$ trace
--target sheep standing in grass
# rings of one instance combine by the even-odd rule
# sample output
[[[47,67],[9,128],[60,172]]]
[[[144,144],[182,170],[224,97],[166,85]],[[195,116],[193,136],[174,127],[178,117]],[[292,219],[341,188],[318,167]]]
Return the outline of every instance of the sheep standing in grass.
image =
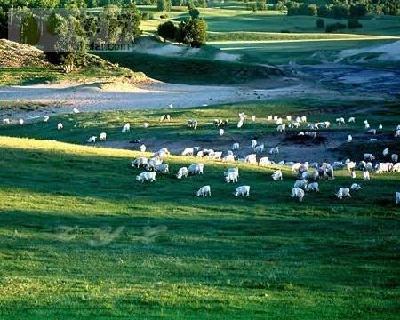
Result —
[[[274,172],[271,176],[274,181],[283,180],[283,175],[281,170],[278,170]]]
[[[10,119],[8,118],[4,118],[3,120],[3,124],[8,125],[11,123]]]
[[[196,196],[199,197],[203,197],[210,196],[211,198],[211,187],[208,185],[202,187],[196,192]]]
[[[399,204],[400,204],[400,192],[396,192],[395,195],[395,201],[396,205]]]
[[[46,115],[47,116],[44,116],[43,120],[45,123],[48,122],[48,121],[50,117]]]
[[[350,189],[348,188],[340,188],[336,194],[335,195],[340,199],[344,198],[345,197],[351,197],[350,193]]]
[[[234,194],[236,197],[241,196],[245,196],[249,197],[250,195],[250,186],[240,186],[235,189],[235,193]]]
[[[122,129],[122,133],[130,132],[130,129],[131,127],[129,123],[125,123]]]
[[[139,148],[140,152],[145,152],[146,150],[146,146],[143,144],[141,144]]]
[[[102,141],[106,141],[107,139],[107,133],[105,132],[101,132],[99,136],[99,140]]]
[[[62,123],[58,123],[57,126],[57,130],[62,130],[63,128],[63,124]]]
[[[186,177],[187,179],[188,175],[189,172],[187,167],[181,167],[178,172],[176,176],[178,180],[179,179],[183,179],[181,178]]]
[[[291,196],[299,199],[299,202],[302,202],[303,199],[305,194],[304,190],[300,188],[292,188],[292,192]]]
[[[22,125],[24,124],[24,120],[23,119],[19,119],[19,124]]]
[[[92,136],[86,141],[89,143],[93,143],[94,144],[96,142],[97,138],[96,136]]]

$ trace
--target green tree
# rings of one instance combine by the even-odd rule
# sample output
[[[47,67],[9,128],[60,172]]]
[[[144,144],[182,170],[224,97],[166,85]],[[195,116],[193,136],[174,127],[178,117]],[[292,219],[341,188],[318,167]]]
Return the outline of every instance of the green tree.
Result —
[[[170,12],[172,4],[171,5],[171,0],[157,0],[157,11],[166,12]]]
[[[172,21],[166,21],[158,26],[157,29],[157,34],[165,39],[174,40],[176,37],[177,33],[177,29],[173,23]]]
[[[206,40],[206,34],[207,26],[206,22],[202,19],[190,19],[181,21],[179,28],[179,32],[178,41],[183,43],[188,44],[193,47],[199,47],[204,44],[205,44]]]

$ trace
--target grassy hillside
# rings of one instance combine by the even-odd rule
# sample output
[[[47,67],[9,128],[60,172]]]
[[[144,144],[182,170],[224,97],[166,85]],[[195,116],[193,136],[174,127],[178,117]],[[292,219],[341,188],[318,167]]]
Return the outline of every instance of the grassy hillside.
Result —
[[[172,57],[134,52],[105,52],[99,54],[99,56],[112,62],[117,63],[124,67],[139,70],[152,78],[166,82],[173,83],[200,84],[232,84],[245,83],[255,79],[266,78],[273,75],[282,75],[279,69],[260,66],[255,66],[238,62],[234,62],[218,60],[199,59],[176,57]]]
[[[68,73],[63,72],[61,67],[54,65],[48,61],[43,52],[30,45],[20,44],[3,39],[0,39],[0,85],[23,85],[39,83],[69,81],[77,82],[96,81],[114,81],[137,82],[142,82],[150,80],[144,74],[120,67],[107,61],[101,59],[97,56],[90,54],[86,54],[86,65]]]
[[[352,318],[397,319],[399,263],[396,259],[399,235],[398,210],[390,203],[393,195],[385,193],[399,185],[399,178],[382,176],[349,201],[340,202],[332,198],[332,190],[345,182],[340,177],[331,184],[323,184],[321,194],[309,196],[302,205],[290,200],[288,191],[293,181],[287,171],[283,182],[273,183],[268,176],[272,170],[241,166],[240,183],[252,184],[253,192],[249,199],[235,199],[231,193],[234,186],[225,184],[222,179],[223,164],[206,163],[205,175],[178,182],[171,176],[161,177],[152,185],[136,183],[133,178],[138,171],[128,167],[135,152],[74,146],[51,141],[36,141],[1,137],[0,142],[1,163],[0,178],[0,229],[1,249],[0,313],[4,319],[40,319],[44,317],[76,319],[137,318],[204,319],[264,319],[272,316],[276,319],[347,319]],[[212,184],[214,193],[211,199],[196,199],[193,195],[194,189],[206,183]],[[186,161],[172,157],[169,161],[174,171]]]

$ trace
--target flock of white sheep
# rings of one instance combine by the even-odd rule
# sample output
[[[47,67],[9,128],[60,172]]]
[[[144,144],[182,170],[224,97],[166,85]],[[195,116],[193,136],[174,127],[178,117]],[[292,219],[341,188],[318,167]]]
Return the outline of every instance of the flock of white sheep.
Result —
[[[292,189],[291,196],[302,201],[306,193],[312,191],[319,192],[318,179],[334,179],[334,170],[346,168],[351,179],[357,179],[357,170],[361,171],[364,180],[371,180],[371,173],[400,172],[400,165],[397,154],[390,154],[388,147],[382,151],[382,156],[387,162],[375,162],[376,157],[371,153],[364,154],[364,160],[357,163],[349,159],[343,162],[323,163],[299,163],[280,161],[279,165],[291,166],[292,171],[297,177]],[[256,165],[265,166],[277,163],[262,155],[266,151],[264,143],[259,144],[254,138],[250,143],[254,152],[239,159],[234,153],[241,148],[239,142],[233,142],[231,149],[225,152],[196,147],[187,147],[181,152],[180,156],[203,157],[213,160],[220,160],[224,162],[239,162]],[[332,125],[329,121],[314,123],[308,122],[307,116],[288,116],[284,118],[276,116],[268,116],[267,121],[276,125],[276,131],[281,134],[288,128],[299,129],[304,126],[305,130],[296,133],[300,136],[307,136],[313,139],[317,137],[319,128],[327,129]],[[156,180],[156,173],[169,174],[169,165],[164,162],[164,157],[171,155],[167,148],[162,148],[149,159],[145,157],[140,157],[132,161],[132,167],[143,168],[147,171],[142,172],[136,177],[137,181],[143,182],[147,181],[151,182]],[[177,179],[204,173],[204,163],[195,163],[185,167],[181,167],[176,174]],[[339,199],[351,196],[349,191],[362,189],[359,183],[352,183],[350,187],[340,187],[336,194]],[[233,167],[224,172],[225,182],[238,183],[239,171],[237,167]],[[229,120],[215,119],[214,124],[219,130],[219,135],[224,135]],[[250,186],[244,185],[236,188],[233,194],[237,196],[250,196]],[[363,123],[365,131],[374,135],[384,127],[380,123],[377,129],[371,127],[367,119]],[[211,196],[211,186],[207,185],[198,189],[195,196]],[[107,140],[107,132],[100,132],[99,137],[91,136],[87,141],[94,144],[98,138],[101,142]],[[241,128],[245,123],[247,116],[243,113],[239,113],[239,118],[236,127]],[[195,119],[190,119],[187,123],[188,128],[196,130],[199,122]],[[272,179],[276,181],[284,178],[281,170],[277,170],[272,175]],[[279,147],[268,148],[268,154],[273,156],[279,153]],[[121,129],[124,134],[131,131],[131,125],[126,122]],[[345,117],[340,117],[336,119],[336,125],[341,126],[346,124]],[[171,121],[171,115],[162,115],[159,122]],[[400,123],[394,130],[394,138],[400,137]],[[400,192],[395,192],[395,203],[400,205]],[[348,117],[347,124],[356,124],[356,117]],[[143,153],[148,148],[142,143],[138,148]],[[63,123],[57,123],[57,130],[63,130]],[[11,124],[10,119],[3,119],[3,124]],[[43,121],[48,122],[50,116],[44,116]],[[353,139],[349,133],[347,140],[350,143]],[[25,120],[19,119],[18,124],[23,125]],[[147,128],[150,124],[144,122],[143,127]],[[256,117],[251,115],[251,121],[255,121]],[[78,109],[74,108],[73,113],[79,113]]]

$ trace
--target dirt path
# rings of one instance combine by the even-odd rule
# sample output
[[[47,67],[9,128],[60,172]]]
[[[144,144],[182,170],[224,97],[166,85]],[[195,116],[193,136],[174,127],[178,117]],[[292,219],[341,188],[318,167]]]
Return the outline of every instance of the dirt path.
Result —
[[[295,97],[321,97],[335,99],[341,98],[346,99],[357,98],[353,96],[346,96],[341,93],[330,91],[314,85],[305,83],[295,79],[279,78],[275,81],[267,80],[263,83],[258,83],[251,86],[211,86],[157,83],[130,87],[109,84],[105,86],[98,84],[63,85],[57,84],[46,84],[23,86],[0,87],[0,101],[7,101],[37,103],[49,106],[27,112],[26,110],[0,110],[0,116],[33,118],[44,113],[58,114],[71,112],[72,108],[77,107],[82,112],[117,110],[168,108],[171,104],[173,108],[192,107],[198,107],[208,105],[259,100],[270,100],[278,98]]]

